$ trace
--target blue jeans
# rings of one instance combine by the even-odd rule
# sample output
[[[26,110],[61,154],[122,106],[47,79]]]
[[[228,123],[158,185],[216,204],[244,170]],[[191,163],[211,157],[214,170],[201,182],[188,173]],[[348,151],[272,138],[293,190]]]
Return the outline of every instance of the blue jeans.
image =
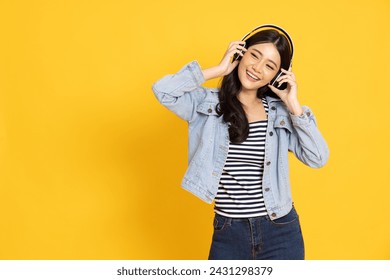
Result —
[[[214,223],[214,231],[209,256],[210,260],[231,260],[235,259],[242,260],[304,260],[304,244],[298,215],[294,207],[286,216],[273,220],[266,216],[251,218],[230,218],[215,214]]]

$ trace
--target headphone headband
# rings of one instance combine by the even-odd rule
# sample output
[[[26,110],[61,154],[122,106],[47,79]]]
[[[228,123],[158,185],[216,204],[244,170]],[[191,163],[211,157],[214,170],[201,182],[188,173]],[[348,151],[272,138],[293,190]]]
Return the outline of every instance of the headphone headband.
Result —
[[[291,58],[293,57],[294,51],[294,45],[292,39],[288,33],[282,28],[276,25],[270,24],[263,24],[265,25],[261,25],[255,28],[244,36],[242,39],[242,41],[246,41],[247,40],[254,35],[261,31],[266,30],[275,30],[280,34],[284,35],[286,38],[289,44],[291,52]]]

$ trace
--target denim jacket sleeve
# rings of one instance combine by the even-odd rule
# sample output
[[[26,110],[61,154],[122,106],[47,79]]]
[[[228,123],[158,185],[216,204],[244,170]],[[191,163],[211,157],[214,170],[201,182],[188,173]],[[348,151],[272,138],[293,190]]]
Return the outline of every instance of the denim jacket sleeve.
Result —
[[[311,167],[317,168],[321,167],[325,165],[329,157],[329,150],[327,144],[317,127],[315,116],[312,112],[309,107],[303,106],[304,113],[300,116],[297,116],[290,114],[293,126],[296,132],[291,135],[289,146],[289,150],[293,152],[297,158],[305,164]]]
[[[205,98],[207,91],[200,85],[205,81],[199,65],[196,61],[193,61],[184,66],[178,73],[168,75],[153,84],[152,88],[155,95],[159,102],[171,111],[181,118],[187,121],[192,121],[190,120],[196,116],[196,108],[200,101]]]

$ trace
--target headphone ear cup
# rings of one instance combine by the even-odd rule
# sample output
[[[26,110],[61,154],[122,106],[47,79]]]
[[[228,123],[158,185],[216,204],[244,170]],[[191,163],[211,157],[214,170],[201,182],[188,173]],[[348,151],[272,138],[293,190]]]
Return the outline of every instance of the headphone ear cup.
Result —
[[[232,59],[232,63],[237,60],[240,61],[242,57],[242,56],[236,53],[237,54],[234,54]],[[244,44],[240,44],[241,46],[245,47],[246,43],[246,41]],[[245,51],[241,51],[243,55],[244,53],[245,55]]]
[[[240,61],[242,57],[238,54],[234,54],[232,61],[232,63],[237,60]]]
[[[287,83],[285,83],[279,84],[276,80],[280,77],[284,75],[284,74],[280,69],[277,74],[275,76],[270,82],[269,84],[275,87],[280,90],[283,90],[287,88]]]

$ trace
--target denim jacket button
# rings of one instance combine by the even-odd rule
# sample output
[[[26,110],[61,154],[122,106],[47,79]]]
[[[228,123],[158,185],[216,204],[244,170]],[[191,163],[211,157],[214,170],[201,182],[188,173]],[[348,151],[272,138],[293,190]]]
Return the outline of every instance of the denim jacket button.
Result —
[[[269,161],[265,164],[268,166],[272,163]]]
[[[280,123],[280,125],[284,126],[285,125],[285,121],[283,119]]]
[[[265,190],[267,193],[270,189],[271,188],[265,188]]]
[[[277,215],[276,213],[272,213],[271,216],[275,218]]]
[[[277,109],[275,108],[277,107],[273,106],[272,105],[271,110],[275,111]]]
[[[212,108],[208,109],[208,113],[212,113],[212,109],[210,109]]]
[[[268,135],[273,136],[273,132],[272,131],[268,133],[270,134]]]

